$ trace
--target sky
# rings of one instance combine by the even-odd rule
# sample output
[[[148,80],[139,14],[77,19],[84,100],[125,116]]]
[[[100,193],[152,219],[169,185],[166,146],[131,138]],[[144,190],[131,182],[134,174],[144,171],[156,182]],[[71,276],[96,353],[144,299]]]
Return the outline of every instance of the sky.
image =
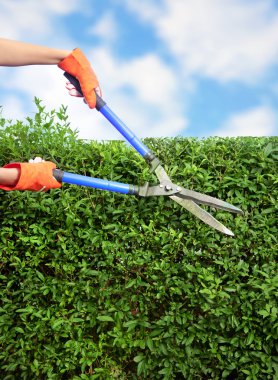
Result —
[[[150,137],[171,137],[180,136],[189,137],[230,136],[278,136],[278,2],[274,0],[51,0],[0,0],[0,37],[69,50],[79,47],[90,61],[99,80],[104,100],[113,111],[139,138]],[[98,111],[89,109],[83,101],[68,95],[62,70],[54,66],[29,66],[17,68],[0,68],[0,102],[3,117],[20,121],[35,114],[34,96],[41,99],[47,110],[58,109],[62,104],[67,106],[70,123],[73,129],[77,129],[80,138],[98,140],[122,139],[120,135]]]

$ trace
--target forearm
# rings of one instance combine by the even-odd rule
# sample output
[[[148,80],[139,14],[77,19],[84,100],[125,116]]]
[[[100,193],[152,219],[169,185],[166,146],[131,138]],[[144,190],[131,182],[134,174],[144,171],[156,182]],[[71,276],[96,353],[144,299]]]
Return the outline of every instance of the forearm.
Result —
[[[72,52],[67,50],[54,49],[47,47],[16,41],[4,39],[0,38],[0,66],[12,66],[37,65],[46,65],[57,64]]]
[[[0,186],[8,186],[12,187],[15,186],[18,181],[20,174],[20,170],[16,168],[0,168]]]

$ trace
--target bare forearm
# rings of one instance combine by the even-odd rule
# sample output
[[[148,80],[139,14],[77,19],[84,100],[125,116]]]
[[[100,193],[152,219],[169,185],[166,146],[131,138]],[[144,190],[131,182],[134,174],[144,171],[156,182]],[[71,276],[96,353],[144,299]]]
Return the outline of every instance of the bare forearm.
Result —
[[[20,172],[20,170],[16,168],[0,168],[0,187],[1,185],[6,186],[14,186],[17,182],[19,178]]]
[[[63,59],[71,53],[67,50],[54,49],[47,47],[16,41],[4,39],[0,38],[0,66],[13,66],[36,65],[44,65],[57,64]]]

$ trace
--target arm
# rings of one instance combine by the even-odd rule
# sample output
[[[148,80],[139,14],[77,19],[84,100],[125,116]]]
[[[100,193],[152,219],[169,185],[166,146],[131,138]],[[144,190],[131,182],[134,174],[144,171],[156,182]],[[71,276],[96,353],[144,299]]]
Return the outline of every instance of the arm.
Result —
[[[51,48],[22,42],[5,39],[0,38],[0,66],[13,66],[36,65],[46,65],[57,64],[71,53],[71,51]]]
[[[18,181],[20,174],[20,170],[16,168],[0,168],[0,186],[6,186],[11,187],[15,186]]]
[[[43,46],[17,41],[0,38],[0,66],[12,66],[39,65],[56,65],[63,70],[76,77],[80,83],[84,97],[90,108],[95,108],[96,104],[96,98],[95,91],[101,94],[97,78],[89,62],[81,50],[77,48],[72,51],[51,48]],[[73,91],[72,86],[68,88],[71,95],[76,96],[81,95],[77,92]]]

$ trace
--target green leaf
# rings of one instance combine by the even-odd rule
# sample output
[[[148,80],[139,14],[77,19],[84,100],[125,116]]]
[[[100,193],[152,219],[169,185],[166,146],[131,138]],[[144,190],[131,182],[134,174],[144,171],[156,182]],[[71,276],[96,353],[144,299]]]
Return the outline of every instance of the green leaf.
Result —
[[[263,316],[263,318],[267,318],[265,317],[269,316],[270,313],[266,310],[259,310],[258,313],[259,314]]]
[[[16,326],[15,331],[20,333],[25,334],[25,332],[21,327],[17,327]]]
[[[45,279],[42,273],[38,271],[36,271],[37,275],[41,281],[44,281]]]
[[[246,344],[249,345],[253,342],[254,338],[254,333],[252,332],[251,331],[248,335],[247,339]]]
[[[150,350],[153,351],[154,347],[153,343],[153,339],[149,337],[147,339],[147,345]]]
[[[136,284],[137,280],[136,279],[132,279],[134,280],[129,281],[125,287],[127,289],[132,287]]]
[[[193,341],[195,337],[192,333],[187,339],[186,337],[185,344],[187,346],[191,345],[191,344]]]
[[[130,320],[132,321],[125,322],[123,326],[126,327],[128,327],[128,331],[131,331],[135,329],[135,327],[139,325],[139,324],[138,320]]]
[[[52,328],[55,329],[64,323],[64,320],[60,319],[61,320],[57,320],[52,324]]]
[[[107,316],[103,315],[104,316],[98,316],[97,319],[104,322],[114,322],[114,320],[111,316]]]
[[[134,357],[134,361],[137,363],[138,363],[144,360],[145,358],[145,356],[143,355],[136,355],[138,356]]]

